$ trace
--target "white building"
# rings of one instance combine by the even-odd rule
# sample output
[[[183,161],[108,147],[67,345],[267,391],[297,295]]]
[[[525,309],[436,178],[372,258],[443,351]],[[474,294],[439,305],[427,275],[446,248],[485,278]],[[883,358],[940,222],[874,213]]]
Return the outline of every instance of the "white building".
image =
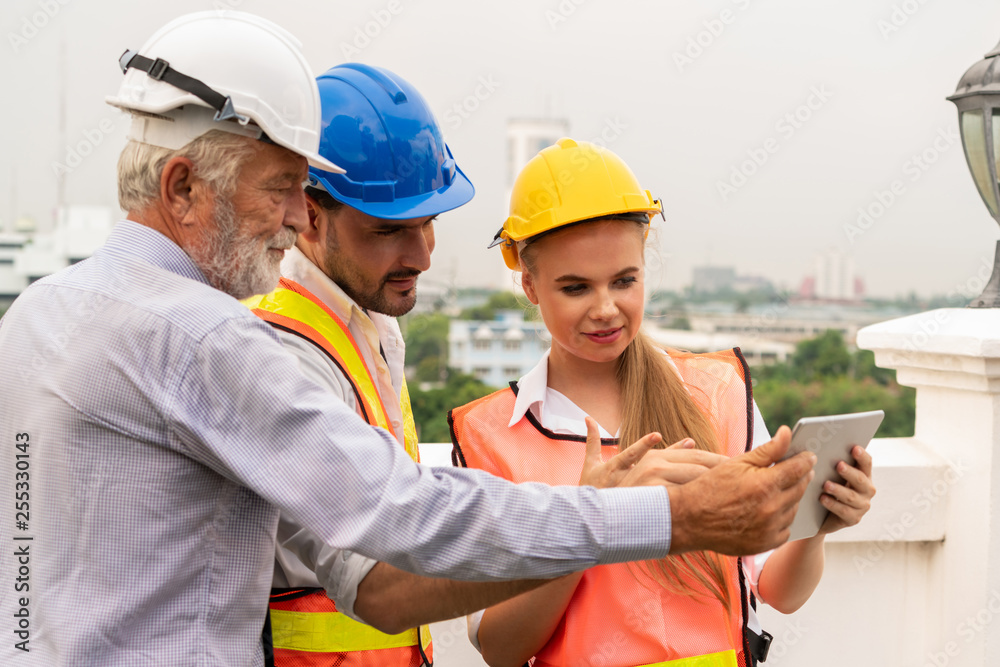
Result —
[[[569,123],[567,119],[521,118],[508,119],[507,126],[507,186],[508,202],[511,188],[517,175],[527,162],[542,149],[553,144],[559,139],[569,135]]]
[[[559,139],[569,135],[569,120],[558,118],[514,118],[507,121],[507,179],[502,213],[498,218],[502,223],[509,215],[509,205],[513,184],[522,168],[542,149],[553,144]],[[511,285],[510,272],[502,262],[498,262],[501,277],[498,284],[503,285]]]
[[[15,298],[28,284],[26,278],[17,272],[15,265],[16,259],[30,238],[24,234],[10,233],[0,233],[0,299],[9,300]]]
[[[657,344],[679,350],[700,353],[711,352],[739,347],[746,361],[752,365],[761,364],[784,363],[794,352],[796,346],[792,343],[771,339],[745,333],[741,334],[660,328],[646,323],[643,328]]]
[[[0,298],[13,299],[32,282],[88,257],[105,242],[115,223],[115,214],[110,208],[95,206],[71,206],[58,209],[54,230],[46,233],[12,233],[0,234]]]
[[[853,301],[862,297],[861,282],[856,272],[853,260],[836,249],[832,249],[827,252],[818,255],[815,261],[815,272],[812,297],[820,300]]]
[[[535,365],[549,346],[550,336],[542,321],[525,321],[523,311],[517,310],[498,311],[497,319],[490,321],[451,320],[449,334],[449,367],[474,376],[488,385],[499,388],[520,377]]]

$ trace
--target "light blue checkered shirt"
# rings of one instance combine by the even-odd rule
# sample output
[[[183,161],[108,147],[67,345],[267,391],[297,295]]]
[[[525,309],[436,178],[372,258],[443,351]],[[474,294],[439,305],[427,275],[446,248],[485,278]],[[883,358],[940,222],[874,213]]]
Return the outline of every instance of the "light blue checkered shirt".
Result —
[[[663,556],[670,543],[669,503],[663,489],[596,490],[511,484],[474,470],[425,467],[412,462],[389,434],[369,427],[350,409],[304,378],[269,328],[232,298],[210,287],[189,257],[169,239],[142,225],[124,220],[95,256],[30,286],[0,322],[0,638],[0,664],[55,666],[177,665],[232,666],[262,665],[260,640],[273,564],[275,526],[279,509],[327,542],[421,574],[467,579],[552,577],[599,563]]]

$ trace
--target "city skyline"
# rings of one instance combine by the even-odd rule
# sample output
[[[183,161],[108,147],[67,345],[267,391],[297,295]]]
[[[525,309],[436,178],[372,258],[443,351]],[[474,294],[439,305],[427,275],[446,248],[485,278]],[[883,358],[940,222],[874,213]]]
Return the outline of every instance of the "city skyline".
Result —
[[[269,3],[258,0],[181,0],[168,6],[139,6],[119,0],[13,0],[0,9],[4,38],[0,59],[13,103],[0,110],[8,130],[0,140],[0,224],[7,230],[21,215],[36,219],[42,231],[50,228],[56,203],[115,206],[114,164],[127,130],[127,120],[102,102],[121,81],[116,59],[125,48],[138,48],[164,21],[190,11],[228,7],[257,13],[282,25],[300,39],[315,73],[349,59],[387,67],[415,83],[435,110],[458,163],[478,187],[474,201],[437,222],[437,248],[424,284],[512,286],[498,254],[485,248],[504,218],[507,183],[507,120],[526,117],[565,119],[572,137],[602,141],[628,161],[643,184],[664,200],[668,220],[655,223],[657,251],[650,256],[649,289],[675,289],[690,282],[694,266],[732,265],[738,274],[766,276],[784,289],[796,289],[819,253],[834,248],[851,257],[871,296],[977,294],[990,269],[998,231],[975,190],[959,144],[956,108],[947,100],[962,74],[1000,39],[1000,8],[973,0],[942,4],[906,0],[848,1],[826,5],[738,0],[685,3],[514,0],[498,8],[451,0]]]

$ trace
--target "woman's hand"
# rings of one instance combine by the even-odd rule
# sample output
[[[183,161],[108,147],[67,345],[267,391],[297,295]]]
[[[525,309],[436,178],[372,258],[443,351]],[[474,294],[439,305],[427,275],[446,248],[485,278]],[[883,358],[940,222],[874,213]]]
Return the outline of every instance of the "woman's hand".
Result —
[[[598,488],[654,485],[669,486],[683,484],[697,478],[713,467],[726,460],[725,456],[701,450],[694,449],[694,440],[686,438],[664,449],[652,450],[662,439],[659,433],[648,434],[635,443],[606,462],[602,462],[601,441],[597,422],[588,416],[586,420],[588,432],[584,465],[579,484]]]
[[[870,508],[870,502],[876,491],[871,479],[872,461],[870,454],[862,447],[856,446],[850,451],[856,464],[852,466],[843,461],[837,463],[837,472],[846,480],[846,485],[826,481],[820,501],[830,512],[820,529],[819,534],[824,535],[858,523]]]

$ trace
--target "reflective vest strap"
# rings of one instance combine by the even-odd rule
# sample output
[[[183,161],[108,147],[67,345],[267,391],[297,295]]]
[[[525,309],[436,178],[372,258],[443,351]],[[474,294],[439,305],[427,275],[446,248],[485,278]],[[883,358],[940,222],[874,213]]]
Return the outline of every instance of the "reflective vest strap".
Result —
[[[737,667],[737,660],[735,651],[728,650],[717,653],[643,665],[638,667]]]
[[[325,342],[322,336],[303,323],[285,316],[256,308],[252,308],[253,313],[276,328],[293,333],[310,341],[323,349],[336,366],[342,370],[344,376],[350,378],[347,363],[338,352]],[[369,424],[373,422],[375,410],[358,387],[356,382],[350,381],[356,400],[356,413]]]
[[[404,447],[407,452],[414,461],[420,462],[417,433],[406,380],[404,376],[402,380],[400,402],[401,411],[403,420],[404,442]]]
[[[358,622],[339,612],[300,612],[271,609],[273,645],[275,649],[331,653],[345,653],[417,646],[422,631],[414,629],[395,635],[386,635],[371,627]]]
[[[362,397],[365,407],[364,413],[369,424],[382,427],[392,432],[381,397],[368,367],[345,323],[323,303],[302,286],[282,277],[278,289],[270,294],[250,299],[244,302],[257,315],[266,321],[282,326],[305,338],[322,349],[341,366],[347,379],[354,385],[357,394]]]

